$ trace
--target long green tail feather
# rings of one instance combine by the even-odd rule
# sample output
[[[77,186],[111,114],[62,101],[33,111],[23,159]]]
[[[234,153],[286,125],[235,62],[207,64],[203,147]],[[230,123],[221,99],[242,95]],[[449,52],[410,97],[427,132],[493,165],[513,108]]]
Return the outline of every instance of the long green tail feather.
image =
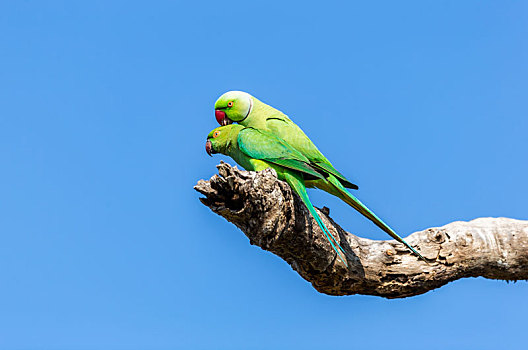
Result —
[[[299,177],[299,175],[289,173],[285,171],[284,176],[286,180],[294,192],[298,194],[305,205],[327,238],[331,245],[345,265],[348,267],[347,261],[336,246],[337,245],[344,254],[345,254],[343,249],[331,234],[326,226],[316,211],[311,202],[309,198],[307,193],[306,188],[302,181]]]
[[[338,180],[331,176],[327,179],[339,192],[339,197],[344,201],[370,220],[377,226],[396,240],[403,244],[408,248],[415,254],[423,260],[427,262],[427,260],[418,252],[403,239],[391,228],[386,224],[369,209],[354,196],[344,188]]]

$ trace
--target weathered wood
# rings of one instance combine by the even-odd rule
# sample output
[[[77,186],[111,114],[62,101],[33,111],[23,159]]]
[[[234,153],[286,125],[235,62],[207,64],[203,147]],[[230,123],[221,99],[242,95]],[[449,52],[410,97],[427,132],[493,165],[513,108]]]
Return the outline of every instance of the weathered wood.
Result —
[[[278,255],[320,292],[332,295],[366,294],[392,298],[400,298],[421,294],[460,278],[481,276],[492,279],[513,280],[528,280],[528,221],[500,218],[481,218],[466,222],[454,222],[439,228],[432,228],[412,234],[405,239],[429,260],[429,264],[418,259],[401,244],[393,240],[379,241],[362,238],[346,232],[329,217],[327,210],[319,210],[320,215],[331,232],[347,253],[348,268],[339,260],[326,238],[303,204],[286,183],[278,180],[273,170],[267,169],[261,172],[243,171],[222,162],[218,167],[220,176],[215,175],[208,181],[200,180],[194,188],[204,195],[200,200],[214,212],[222,216],[242,230],[253,244]]]

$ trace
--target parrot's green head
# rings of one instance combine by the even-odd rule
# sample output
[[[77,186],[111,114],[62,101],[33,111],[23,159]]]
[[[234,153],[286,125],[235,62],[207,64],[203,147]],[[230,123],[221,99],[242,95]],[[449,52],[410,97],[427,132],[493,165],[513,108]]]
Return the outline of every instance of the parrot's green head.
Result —
[[[220,153],[228,155],[232,145],[237,142],[238,133],[245,127],[237,124],[232,124],[230,125],[221,126],[214,129],[208,134],[206,144],[206,152],[211,156],[215,153]]]
[[[219,97],[215,104],[215,115],[216,119],[220,125],[227,125],[233,122],[239,122],[245,119],[251,111],[253,104],[253,100],[250,94],[240,91],[229,91]]]

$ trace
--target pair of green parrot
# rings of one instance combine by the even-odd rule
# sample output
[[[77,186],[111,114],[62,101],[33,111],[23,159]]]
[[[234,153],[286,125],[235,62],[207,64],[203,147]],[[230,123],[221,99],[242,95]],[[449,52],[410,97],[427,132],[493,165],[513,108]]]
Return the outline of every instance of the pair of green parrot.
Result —
[[[328,229],[314,208],[308,196],[306,188],[318,188],[336,196],[355,209],[392,237],[406,246],[415,254],[425,261],[423,257],[353,195],[347,189],[358,189],[358,187],[350,182],[339,172],[332,165],[300,128],[283,113],[259,100],[247,93],[239,91],[231,91],[222,95],[215,103],[215,117],[221,126],[211,131],[207,137],[206,150],[208,154],[221,153],[230,157],[246,170],[259,171],[272,167],[277,173],[279,179],[287,182],[295,193],[299,196],[327,238],[340,259],[346,265],[345,253]]]

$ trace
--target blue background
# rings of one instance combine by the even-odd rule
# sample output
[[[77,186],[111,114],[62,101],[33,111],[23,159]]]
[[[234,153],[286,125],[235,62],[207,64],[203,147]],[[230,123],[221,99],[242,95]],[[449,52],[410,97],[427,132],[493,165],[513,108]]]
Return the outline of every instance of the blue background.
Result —
[[[151,2],[111,1],[69,2],[4,1],[0,7],[0,349],[436,349],[525,349],[528,284],[476,279],[461,280],[421,296],[396,301],[366,296],[331,297],[318,293],[278,257],[251,245],[241,232],[201,204],[192,186],[200,179],[212,176],[221,157],[209,158],[204,152],[205,135],[216,126],[212,104],[221,93],[235,89],[247,91],[289,114],[341,171],[361,187],[357,195],[402,235],[454,221],[493,216],[527,219],[528,73],[528,5],[522,1],[373,2],[369,5],[326,2]],[[384,233],[330,195],[313,191],[309,192],[316,206],[330,206],[332,216],[346,229],[368,238],[387,239]]]

